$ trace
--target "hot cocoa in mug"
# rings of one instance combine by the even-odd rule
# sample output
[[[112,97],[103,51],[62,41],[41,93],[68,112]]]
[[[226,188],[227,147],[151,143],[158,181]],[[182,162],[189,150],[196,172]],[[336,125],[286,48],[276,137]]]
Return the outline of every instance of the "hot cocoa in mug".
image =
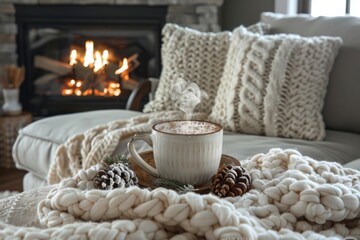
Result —
[[[220,164],[222,152],[223,130],[221,126],[215,123],[204,121],[192,120],[194,121],[177,120],[179,121],[168,121],[155,124],[152,128],[151,134],[137,134],[132,137],[128,144],[128,149],[130,154],[138,165],[153,176],[157,177],[173,179],[177,180],[185,184],[199,185],[209,181],[211,177],[215,174]],[[142,140],[148,143],[153,149],[154,157],[156,168],[154,168],[144,161],[136,151],[134,143],[139,140]]]

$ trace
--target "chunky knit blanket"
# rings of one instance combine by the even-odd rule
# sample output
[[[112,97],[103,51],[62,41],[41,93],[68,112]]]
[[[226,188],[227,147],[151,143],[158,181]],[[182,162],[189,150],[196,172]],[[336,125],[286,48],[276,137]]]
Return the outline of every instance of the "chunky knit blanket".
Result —
[[[205,238],[210,239],[360,239],[360,171],[347,168],[333,162],[317,161],[291,149],[273,149],[266,153],[261,153],[241,162],[242,166],[249,172],[252,178],[252,190],[240,197],[222,199],[210,194],[202,195],[194,193],[179,194],[172,190],[161,188],[152,190],[135,187],[105,191],[93,189],[93,178],[102,165],[98,163],[102,158],[91,160],[86,157],[96,151],[106,151],[102,149],[116,144],[112,141],[118,141],[128,133],[150,130],[149,125],[153,122],[181,117],[175,112],[139,116],[128,121],[117,121],[107,125],[92,129],[80,136],[69,139],[65,145],[59,148],[57,160],[67,160],[68,168],[58,162],[52,166],[54,179],[60,179],[60,183],[14,196],[0,201],[0,239],[6,238],[43,239],[53,238],[64,239],[197,239]],[[102,143],[94,144],[90,135]],[[111,128],[117,124],[124,126],[120,128]],[[65,178],[66,174],[70,175],[75,172],[73,176]],[[196,118],[207,117],[200,114]]]
[[[75,177],[63,180],[60,184],[52,187],[47,197],[39,202],[37,210],[38,220],[43,228],[21,227],[0,223],[0,239],[9,236],[30,239],[38,238],[85,239],[195,239],[203,238],[216,239],[360,239],[360,172],[343,167],[336,163],[318,161],[302,155],[294,150],[271,149],[267,154],[258,154],[248,160],[242,161],[242,165],[250,172],[252,179],[252,190],[240,197],[221,199],[211,194],[203,195],[192,193],[180,195],[171,190],[160,188],[151,191],[137,187],[104,191],[91,189],[91,181],[100,164],[93,166],[86,170],[80,170]],[[0,209],[8,208],[14,217],[19,210],[15,201],[0,202]],[[22,209],[21,219],[25,215],[26,209]],[[21,198],[26,197],[26,191]]]

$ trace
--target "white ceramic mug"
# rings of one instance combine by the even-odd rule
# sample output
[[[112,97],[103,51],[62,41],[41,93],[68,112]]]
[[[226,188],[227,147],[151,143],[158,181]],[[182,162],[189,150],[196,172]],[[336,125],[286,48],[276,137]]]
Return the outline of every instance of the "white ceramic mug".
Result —
[[[150,174],[155,177],[174,179],[186,184],[199,185],[209,181],[211,177],[215,174],[220,164],[222,152],[223,130],[220,125],[206,121],[169,121],[155,124],[152,128],[151,134],[135,134],[128,144],[128,149],[130,154],[138,165]],[[138,140],[142,140],[152,146],[156,168],[154,168],[144,161],[137,152],[134,143]]]

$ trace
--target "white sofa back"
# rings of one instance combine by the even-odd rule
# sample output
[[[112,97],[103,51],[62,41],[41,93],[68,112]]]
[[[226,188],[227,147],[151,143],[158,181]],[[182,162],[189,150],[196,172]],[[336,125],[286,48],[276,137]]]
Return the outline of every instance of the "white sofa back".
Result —
[[[261,21],[271,25],[271,33],[289,33],[298,34],[302,36],[319,36],[323,35],[330,36],[338,36],[342,38],[343,42],[335,62],[331,73],[323,110],[324,121],[327,129],[360,133],[360,36],[360,18],[348,16],[336,17],[312,17],[309,15],[303,14],[292,16],[267,12],[261,14]]]

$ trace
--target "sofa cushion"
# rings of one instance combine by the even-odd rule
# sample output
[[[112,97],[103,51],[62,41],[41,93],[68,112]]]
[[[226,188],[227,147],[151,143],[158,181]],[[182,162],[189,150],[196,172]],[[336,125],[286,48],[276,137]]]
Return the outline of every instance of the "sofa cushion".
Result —
[[[234,30],[218,92],[210,119],[222,125],[226,130],[242,133],[312,140],[322,140],[325,136],[325,128],[321,113],[329,74],[338,50],[341,44],[341,39],[337,37],[303,37],[291,34],[261,35],[248,32],[243,26]]]
[[[223,153],[234,157],[240,160],[247,159],[259,153],[266,153],[272,148],[281,148],[285,149],[292,148],[298,150],[304,155],[320,160],[334,161],[343,164],[350,163],[354,159],[360,158],[360,135],[350,133],[327,130],[325,141],[310,141],[302,140],[241,134],[230,132],[224,132],[223,145]],[[53,143],[53,148],[50,148],[45,139],[39,140],[38,137],[29,137],[25,138],[22,134],[13,150],[21,154],[16,161],[18,166],[30,171],[24,180],[24,189],[27,190],[45,185],[47,180],[47,174],[51,161],[54,157],[56,147],[58,143]],[[68,133],[62,133],[62,128],[54,128],[51,121],[46,121],[43,125],[46,129],[53,128],[51,132],[58,136],[63,135],[68,135]],[[124,140],[119,143],[116,153],[121,154],[128,154],[127,147],[128,140]],[[137,148],[139,152],[149,150],[148,144],[139,142]],[[57,124],[59,120],[69,121],[73,118],[72,114],[61,116],[60,119],[52,118]],[[28,134],[32,135],[36,133],[29,130],[35,131],[36,124],[31,129],[27,129]],[[44,151],[47,158],[41,157]],[[80,122],[83,118],[81,116],[77,116]],[[116,117],[119,113],[113,113]],[[350,168],[357,165],[349,165]],[[121,114],[118,119],[125,115]],[[65,142],[65,139],[60,140]],[[38,141],[44,141],[39,143]]]
[[[127,119],[141,114],[141,112],[130,111],[126,110],[99,110],[97,111],[93,111],[54,116],[41,119],[32,123],[19,131],[19,134],[13,146],[13,158],[16,164],[17,168],[23,169],[31,172],[35,175],[42,179],[46,179],[50,166],[51,162],[54,158],[57,147],[73,135],[83,132],[98,125],[105,124],[115,120],[123,119]]]
[[[171,99],[171,92],[178,79],[183,79],[187,81],[195,82],[198,86],[208,94],[209,100],[198,106],[197,111],[203,111],[209,113],[209,109],[213,106],[220,78],[224,64],[231,36],[230,32],[210,33],[201,32],[193,29],[181,27],[175,24],[166,24],[162,31],[163,36],[162,53],[162,60],[163,66],[158,87],[156,91],[154,100],[145,105],[143,112],[153,112],[167,110],[172,110],[176,109],[174,104]]]
[[[23,179],[23,189],[24,191],[28,191],[32,189],[45,187],[46,186],[48,185],[46,178],[41,178],[34,174],[30,172],[26,174],[25,175]]]
[[[360,170],[360,159],[355,159],[357,160],[354,160],[345,164],[344,167],[352,168],[355,169]]]
[[[246,29],[250,32],[257,33],[262,35],[269,34],[270,32],[270,24],[268,24],[261,22],[257,22],[257,23],[247,26]]]
[[[343,165],[353,161],[355,159],[360,158],[360,135],[351,133],[330,130],[326,130],[326,138],[322,141],[310,141],[298,139],[294,139],[262,136],[242,134],[226,132],[224,136],[223,149],[223,153],[230,155],[238,159],[246,159],[259,153],[267,153],[271,148],[296,149],[304,155],[319,160],[332,161],[337,162]]]
[[[360,112],[357,105],[360,101],[360,96],[359,92],[360,86],[360,69],[359,65],[360,57],[360,18],[348,16],[334,17],[312,17],[308,15],[304,15],[288,16],[280,14],[270,13],[263,13],[261,16],[261,21],[271,25],[270,33],[295,33],[304,36],[319,36],[323,35],[332,36],[338,36],[342,38],[343,44],[339,51],[337,58],[335,62],[331,73],[324,105],[323,114],[325,123],[327,128],[337,130],[355,132],[360,133]]]
[[[142,114],[138,112],[124,110],[102,110],[49,117],[36,121],[21,130],[13,148],[13,157],[16,163],[17,167],[29,171],[36,180],[46,181],[50,165],[54,158],[57,147],[73,135],[87,130],[98,125],[106,124],[112,121],[122,119],[127,119]],[[342,164],[348,163],[354,159],[360,158],[360,135],[350,133],[333,131],[327,130],[325,141],[311,141],[251,135],[241,134],[229,132],[224,133],[223,153],[236,157],[238,159],[246,159],[258,153],[263,153],[267,152],[272,148],[293,148],[298,150],[303,154],[319,160],[337,161]],[[119,142],[116,153],[121,154],[128,154],[127,147],[128,138]],[[148,145],[140,142],[137,148],[139,152],[149,150]],[[23,184],[30,188],[29,184]]]
[[[195,82],[200,88],[206,92],[209,97],[207,101],[204,101],[198,105],[196,111],[200,111],[210,113],[213,105],[224,66],[227,52],[231,37],[231,33],[227,31],[217,33],[209,32],[201,32],[193,29],[181,27],[175,24],[168,24],[165,25],[162,31],[163,38],[162,50],[161,48],[163,66],[158,87],[156,91],[154,100],[145,105],[143,112],[153,112],[169,110],[176,110],[175,103],[171,100],[171,93],[174,86],[178,81],[179,78],[189,82]],[[268,33],[270,25],[262,23],[257,23],[247,27],[249,31],[264,34]]]
[[[360,159],[352,160],[360,157],[360,135],[350,133],[327,130],[325,140],[312,142],[298,139],[291,139],[250,135],[240,134],[229,132],[224,132],[223,153],[234,157],[240,160],[247,159],[259,153],[267,153],[271,148],[296,149],[304,155],[316,159],[321,160],[334,161],[344,165],[346,167],[354,168],[360,170]],[[46,174],[39,177],[39,174],[29,173],[25,175],[24,182],[24,190],[28,190],[47,185]],[[119,154],[127,154],[127,141],[122,141],[119,145],[117,152]],[[137,146],[138,152],[149,150],[149,149],[145,143],[141,144]],[[32,163],[39,167],[39,165],[33,162]],[[26,164],[30,164],[32,162],[27,162]]]

